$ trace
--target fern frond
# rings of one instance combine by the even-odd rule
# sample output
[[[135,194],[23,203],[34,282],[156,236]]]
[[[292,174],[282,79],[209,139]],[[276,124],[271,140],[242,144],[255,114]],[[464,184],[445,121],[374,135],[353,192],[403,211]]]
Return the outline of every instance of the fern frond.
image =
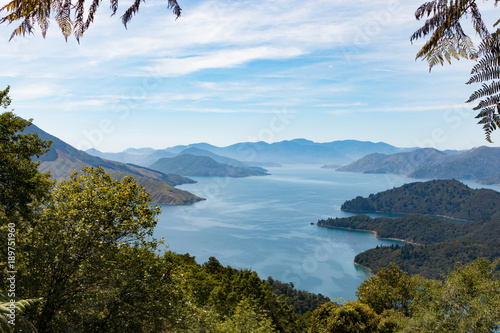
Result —
[[[66,41],[69,35],[71,35],[72,30],[71,9],[71,0],[63,0],[65,2],[59,1],[53,3],[57,3],[57,6],[53,6],[53,9],[56,13],[55,19]]]
[[[429,39],[419,51],[415,58],[425,60],[429,63],[429,71],[437,64],[443,65],[445,61],[451,63],[451,59],[457,59],[461,58],[470,59],[475,59],[479,56],[470,37],[465,34],[460,22],[461,18],[467,15],[471,16],[472,25],[477,34],[482,38],[486,38],[490,35],[488,30],[481,17],[480,13],[474,0],[435,0],[425,3],[419,7],[415,13],[415,17],[419,20],[428,17],[424,24],[421,28],[414,32],[410,39],[411,42],[420,38],[430,35]]]
[[[97,10],[103,0],[75,0],[74,4],[71,0],[7,0],[8,2],[0,8],[0,13],[7,13],[0,17],[0,24],[5,23],[21,22],[17,28],[11,34],[10,41],[16,36],[23,36],[34,33],[34,25],[39,25],[43,37],[45,37],[49,27],[52,13],[65,39],[72,34],[79,42],[84,33],[94,21]],[[131,19],[139,10],[141,0],[135,0],[132,4],[121,17],[122,22],[126,28]],[[176,18],[181,17],[181,8],[176,0],[167,0],[167,9],[172,11]],[[119,0],[110,0],[110,8],[112,17],[117,12]],[[88,14],[85,16],[85,9],[88,7]],[[84,6],[86,2],[90,2],[90,6]]]
[[[110,8],[112,12],[111,16],[115,15],[118,8],[118,0],[110,0]]]
[[[93,0],[93,1],[89,9],[89,10],[86,23],[85,23],[84,28],[85,32],[89,27],[92,22],[93,22],[95,14],[98,8],[101,1],[102,0]]]
[[[10,308],[11,304],[9,301],[0,303],[0,332],[17,332],[36,333],[37,331],[34,325],[28,320],[24,316],[27,310],[38,305],[43,299],[27,299],[25,300],[16,301],[14,304],[16,311],[16,325],[14,330],[12,325],[8,324],[8,320],[7,316],[10,312]],[[1,298],[4,300],[4,297]]]
[[[473,110],[479,110],[493,106],[497,106],[498,105],[500,100],[498,95],[493,95],[495,96],[489,96],[489,97],[485,99],[480,101],[477,106],[474,107]]]
[[[491,143],[493,143],[491,139],[491,133],[499,128],[500,128],[500,116],[498,112],[498,108],[496,108],[496,114],[494,111],[483,115],[481,117],[477,116],[476,118],[481,118],[481,120],[477,123],[479,124],[483,124],[483,129],[485,132],[486,140]]]
[[[78,42],[83,35],[84,31],[85,31],[84,26],[84,13],[85,7],[84,9],[85,0],[78,0],[75,6],[75,20],[73,30],[74,35]]]
[[[467,84],[478,83],[487,81],[491,80],[500,79],[500,68],[490,68],[490,69],[481,73],[472,76],[467,83]]]
[[[469,103],[477,99],[482,98],[486,96],[489,96],[500,93],[500,81],[495,81],[488,85],[487,84],[483,84],[481,89],[475,91],[469,98],[465,103]]]
[[[178,0],[168,0],[168,2],[167,9],[171,9],[172,10],[174,15],[176,15],[176,19],[180,17],[181,15],[181,9],[177,1]]]
[[[23,36],[23,37],[27,34],[33,34],[34,29],[30,19],[25,19],[12,33],[9,39],[10,42],[15,36]]]
[[[128,8],[122,16],[121,19],[123,24],[127,29],[127,25],[135,14],[139,11],[141,0],[135,0],[133,4]]]

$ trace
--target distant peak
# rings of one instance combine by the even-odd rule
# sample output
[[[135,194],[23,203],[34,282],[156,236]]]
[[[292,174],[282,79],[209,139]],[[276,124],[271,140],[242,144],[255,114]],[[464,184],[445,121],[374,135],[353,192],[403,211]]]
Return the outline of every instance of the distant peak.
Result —
[[[102,152],[94,148],[91,148],[84,151],[87,153],[92,154],[98,153],[102,153]]]
[[[305,144],[305,143],[307,144],[311,144],[315,142],[308,140],[304,138],[298,138],[296,139],[290,140],[290,142]]]

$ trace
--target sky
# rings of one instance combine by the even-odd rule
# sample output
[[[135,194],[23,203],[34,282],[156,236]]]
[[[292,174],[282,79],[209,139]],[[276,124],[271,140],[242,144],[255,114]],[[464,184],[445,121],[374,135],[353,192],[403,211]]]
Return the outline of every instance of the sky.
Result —
[[[42,37],[38,28],[32,36],[9,38],[16,25],[0,24],[0,88],[11,86],[12,107],[17,115],[34,121],[37,126],[79,149],[94,148],[104,152],[117,152],[129,148],[151,147],[158,149],[184,144],[204,142],[223,147],[239,142],[274,142],[302,137],[319,143],[348,139],[388,143],[398,147],[433,147],[439,149],[468,149],[482,145],[499,146],[500,133],[492,134],[493,144],[487,143],[471,105],[464,103],[477,86],[466,86],[473,63],[465,60],[455,61],[450,65],[435,67],[430,74],[427,63],[414,58],[424,40],[410,43],[410,35],[423,24],[415,20],[414,12],[423,1],[407,0],[321,0],[309,1],[287,0],[178,0],[183,10],[178,20],[166,7],[166,1],[147,0],[125,30],[119,18],[131,1],[121,1],[117,15],[110,17],[108,2],[102,2],[94,22],[79,43],[72,37],[66,42],[53,20],[46,38]],[[480,3],[486,23],[491,27],[495,20],[493,2]]]

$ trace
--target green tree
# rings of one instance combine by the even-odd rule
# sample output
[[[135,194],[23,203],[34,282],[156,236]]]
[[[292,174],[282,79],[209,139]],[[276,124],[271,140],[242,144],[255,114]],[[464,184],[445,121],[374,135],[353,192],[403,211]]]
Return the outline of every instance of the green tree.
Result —
[[[51,142],[47,142],[40,139],[37,134],[22,133],[31,124],[31,120],[25,120],[18,117],[11,112],[5,112],[0,115],[0,220],[4,226],[7,217],[15,221],[21,217],[28,218],[31,214],[33,210],[33,203],[42,201],[48,194],[49,190],[53,184],[50,180],[50,175],[40,173],[37,169],[39,163],[33,159],[44,154],[49,150]],[[9,86],[6,89],[0,92],[0,107],[7,108],[10,104],[11,100],[8,96],[9,90]]]
[[[474,333],[493,332],[499,328],[500,324],[500,280],[495,268],[499,261],[492,263],[480,258],[472,263],[467,265],[459,265],[448,274],[444,282],[428,284],[421,290],[412,305],[412,316],[406,323],[405,327],[408,332],[416,331],[421,332],[469,332]]]
[[[376,276],[366,280],[359,286],[356,294],[359,301],[370,306],[379,314],[386,310],[394,310],[399,311],[406,315],[409,314],[410,303],[415,296],[416,291],[420,284],[419,276],[410,277],[398,267],[391,263],[390,268],[382,269]]]
[[[238,304],[233,315],[224,321],[217,324],[214,332],[227,333],[245,333],[249,332],[256,333],[271,333],[275,331],[272,320],[260,312],[254,301],[244,297]]]
[[[313,313],[313,317],[310,330],[308,331],[311,333],[328,332],[343,333],[372,333],[379,332],[378,325],[380,318],[369,306],[358,301],[354,301],[341,305],[343,306],[334,305],[331,303],[326,303]]]
[[[473,68],[471,72],[471,77],[467,84],[478,83],[483,83],[481,88],[475,91],[469,98],[467,102],[479,101],[474,110],[479,111],[476,117],[483,126],[487,140],[491,143],[491,133],[500,126],[500,82],[495,80],[500,79],[500,68],[498,60],[500,53],[500,35],[499,20],[494,25],[495,31],[491,32],[486,25],[481,16],[476,0],[463,0],[459,1],[447,0],[433,0],[424,3],[417,10],[415,14],[417,21],[426,18],[424,25],[411,36],[411,41],[430,36],[427,41],[417,54],[417,58],[428,61],[430,70],[437,64],[451,63],[452,59],[466,58],[464,59],[480,60]],[[465,32],[461,22],[469,18],[473,29],[481,41],[478,46],[474,45],[473,41]],[[495,0],[495,6],[499,1]]]
[[[45,37],[51,19],[55,19],[66,41],[69,36],[73,34],[78,41],[93,22],[96,13],[101,1],[95,0],[90,1],[80,0],[75,1],[67,0],[55,0],[51,1],[43,0],[28,0],[24,1],[12,0],[0,8],[0,12],[4,12],[6,16],[0,17],[0,24],[7,22],[7,23],[20,22],[19,26],[12,33],[11,38],[21,35],[32,34],[37,24],[40,29],[43,37]],[[134,0],[132,4],[124,13],[121,17],[121,21],[125,26],[139,10],[142,0]],[[176,0],[168,0],[167,5],[167,9],[172,9],[177,18],[181,15],[181,9]],[[111,15],[115,15],[118,9],[118,0],[110,0]]]
[[[152,234],[160,208],[149,206],[149,195],[128,176],[121,181],[115,181],[101,169],[84,168],[82,174],[73,173],[68,181],[60,182],[51,194],[51,199],[46,203],[37,220],[33,223],[19,242],[19,268],[18,285],[21,296],[27,298],[42,297],[43,301],[39,312],[34,321],[39,332],[62,331],[80,306],[93,299],[90,303],[95,306],[101,303],[99,299],[121,299],[123,303],[106,301],[101,308],[101,315],[111,317],[113,313],[111,304],[118,306],[124,305],[129,297],[144,297],[144,292],[138,292],[138,288],[148,288],[140,285],[149,280],[144,276],[137,278],[155,264],[153,254],[157,249],[159,242],[152,238]],[[137,292],[135,296],[126,292]]]

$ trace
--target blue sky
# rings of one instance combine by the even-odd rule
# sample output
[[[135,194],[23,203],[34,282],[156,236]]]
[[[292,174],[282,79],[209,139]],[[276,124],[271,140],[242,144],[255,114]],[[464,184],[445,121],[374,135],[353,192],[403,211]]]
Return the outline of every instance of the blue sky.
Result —
[[[384,142],[400,147],[429,146],[441,149],[466,149],[486,144],[481,126],[476,124],[471,106],[463,104],[475,87],[465,85],[473,63],[462,60],[429,72],[426,63],[414,58],[422,42],[410,44],[409,37],[421,24],[414,19],[414,10],[423,2],[413,0],[301,1],[295,0],[179,1],[184,11],[178,21],[165,7],[165,1],[147,0],[126,30],[118,18],[130,2],[121,1],[118,15],[111,18],[107,3],[103,2],[94,23],[79,44],[73,38],[65,42],[54,21],[45,40],[37,30],[34,36],[7,41],[15,25],[0,25],[0,87],[10,85],[15,113],[26,118],[32,118],[39,127],[80,149],[96,148],[102,151],[119,151],[131,147],[163,148],[180,144],[203,142],[224,146],[243,141],[263,141],[272,142],[301,138],[322,142],[349,139]],[[493,3],[481,3],[488,23],[495,22]],[[492,137],[497,147],[500,136],[496,133]]]

